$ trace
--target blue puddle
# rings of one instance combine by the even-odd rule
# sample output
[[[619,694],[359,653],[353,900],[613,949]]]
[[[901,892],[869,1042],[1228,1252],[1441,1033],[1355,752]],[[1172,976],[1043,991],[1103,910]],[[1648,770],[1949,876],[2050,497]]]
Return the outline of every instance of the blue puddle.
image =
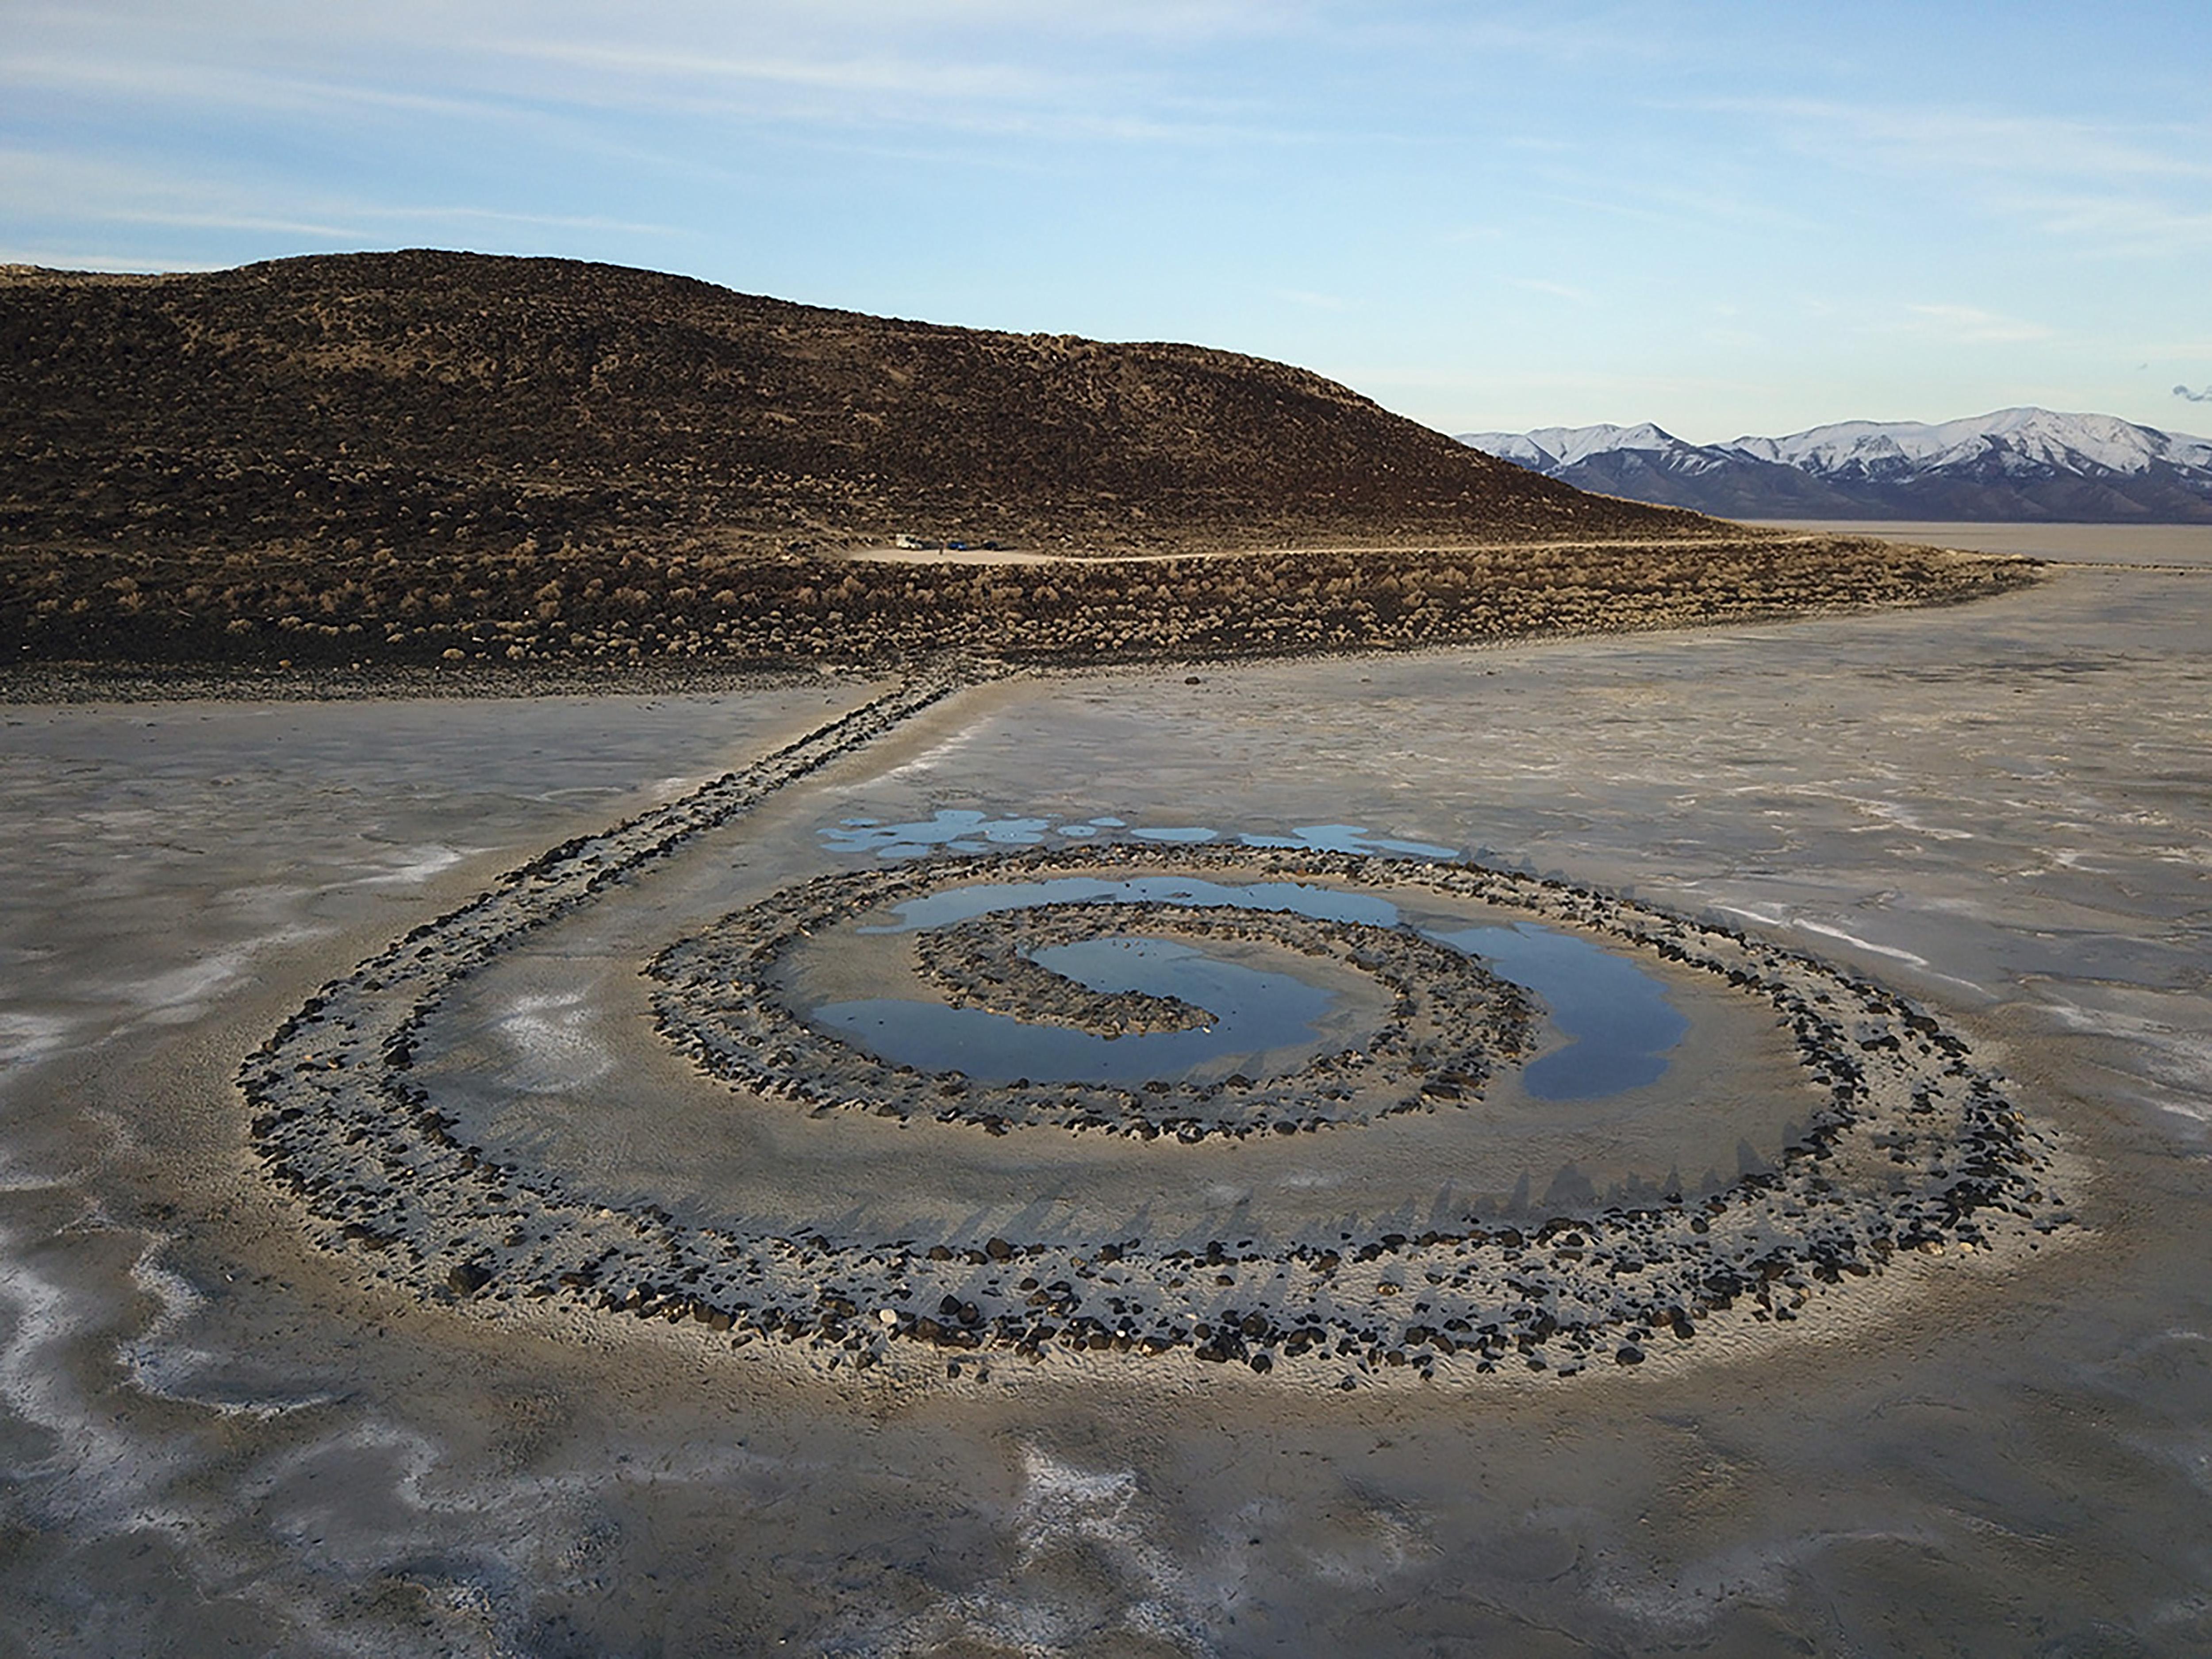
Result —
[[[981,1011],[909,1000],[879,999],[824,1005],[813,1012],[885,1060],[930,1071],[958,1070],[982,1080],[1127,1082],[1223,1073],[1261,1052],[1314,1043],[1335,998],[1304,981],[1221,961],[1186,943],[1130,935],[1039,950],[1036,960],[1097,991],[1139,990],[1194,1004],[1219,1017],[1212,1029],[1103,1037],[1070,1029],[1033,1024]],[[1532,1097],[1547,1101],[1594,1100],[1656,1082],[1691,1023],[1668,1001],[1663,987],[1630,961],[1575,936],[1526,922],[1434,933],[1428,936],[1475,957],[1539,999],[1567,1044],[1523,1068],[1521,1085]],[[900,906],[896,925],[861,930],[883,934],[938,927],[993,911],[1066,903],[1163,902],[1196,907],[1232,906],[1389,927],[1400,924],[1399,907],[1375,896],[1289,883],[1228,884],[1172,876],[1123,879],[1073,878],[948,889]]]
[[[1509,927],[1478,927],[1430,936],[1486,961],[1495,973],[1538,996],[1567,1043],[1524,1068],[1521,1079],[1524,1091],[1535,1098],[1550,1101],[1596,1098],[1656,1082],[1668,1068],[1667,1054],[1689,1030],[1690,1022],[1668,1000],[1662,987],[1632,963],[1581,939],[1523,921]]]
[[[1021,817],[993,817],[976,811],[940,810],[928,821],[887,825],[866,818],[849,818],[820,832],[826,845],[838,852],[874,852],[885,858],[915,856],[946,850],[980,854],[994,847],[1039,845],[1053,826],[1051,819]],[[1094,834],[1107,823],[1097,822],[1083,828]]]
[[[826,847],[840,853],[872,853],[886,859],[921,856],[942,850],[979,854],[997,847],[1042,845],[1049,836],[1080,842],[1125,831],[1131,839],[1164,844],[1202,844],[1222,840],[1218,831],[1202,826],[1133,826],[1111,815],[1066,822],[1043,817],[991,816],[976,810],[939,809],[929,819],[896,823],[860,817],[847,818],[819,832]],[[1360,825],[1322,824],[1296,827],[1289,836],[1245,835],[1237,838],[1237,844],[1255,848],[1327,850],[1353,854],[1382,852],[1430,858],[1455,858],[1457,849],[1412,841],[1371,836]]]
[[[957,1070],[992,1081],[1086,1081],[1132,1084],[1154,1078],[1201,1076],[1258,1053],[1310,1044],[1334,997],[1301,980],[1218,960],[1184,943],[1141,937],[1100,939],[1038,950],[1033,958],[1045,967],[1100,992],[1137,990],[1181,1000],[1218,1017],[1210,1029],[1103,1036],[1069,1028],[1030,1024],[980,1010],[895,999],[875,999],[827,1005],[815,1010],[816,1018],[843,1030],[877,1054],[930,1072]]]

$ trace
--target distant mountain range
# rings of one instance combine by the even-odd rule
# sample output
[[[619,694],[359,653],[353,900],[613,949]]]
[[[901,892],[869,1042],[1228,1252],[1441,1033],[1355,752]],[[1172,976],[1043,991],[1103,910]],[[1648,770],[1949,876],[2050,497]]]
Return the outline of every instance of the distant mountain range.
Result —
[[[1942,423],[1845,422],[1778,438],[1743,437],[1718,446],[1690,444],[1650,423],[1462,434],[1461,442],[1584,489],[1729,517],[2081,522],[2212,523],[2212,441],[2142,426],[2108,416],[2016,408]]]

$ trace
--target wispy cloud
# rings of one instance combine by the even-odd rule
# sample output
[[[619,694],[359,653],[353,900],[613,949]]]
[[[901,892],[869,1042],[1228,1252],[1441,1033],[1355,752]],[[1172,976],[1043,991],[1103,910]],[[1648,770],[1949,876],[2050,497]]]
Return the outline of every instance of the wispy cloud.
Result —
[[[659,124],[679,116],[751,127],[780,122],[852,131],[916,124],[988,137],[1019,135],[1140,143],[1306,142],[1309,131],[1127,56],[1085,48],[1103,28],[1073,20],[1073,9],[984,3],[675,5],[642,15],[572,3],[435,9],[398,2],[387,7],[337,3],[316,8],[311,24],[293,19],[194,18],[192,29],[151,11],[130,30],[112,13],[72,29],[36,8],[51,26],[0,58],[0,87],[168,104],[226,122],[245,109],[322,121],[344,109],[418,114],[446,121],[537,125],[611,111]],[[1265,7],[1221,3],[1176,23],[1168,7],[1137,6],[1119,25],[1122,33],[1250,30],[1264,21]]]
[[[535,38],[494,42],[488,52],[518,66],[501,82],[535,77],[535,97],[665,118],[673,113],[744,125],[781,123],[824,132],[921,128],[953,135],[1146,144],[1298,144],[1314,141],[1314,131],[1247,102],[1197,94],[1133,65],[1023,60],[955,52],[935,41],[892,42],[866,53],[809,51],[715,52],[692,44],[665,46]]]
[[[667,224],[599,216],[517,212],[470,204],[443,206],[385,204],[362,207],[358,211],[372,219],[403,218],[422,222],[449,221],[508,224],[541,228],[593,230],[653,236],[671,236],[686,234],[681,228]]]
[[[2054,337],[2055,331],[2045,325],[1964,304],[1907,304],[1903,326],[1909,331],[1960,343],[2009,344],[2040,341]]]
[[[2091,241],[2110,253],[2130,254],[2166,252],[2212,242],[2212,210],[2182,209],[2130,196],[2072,196],[2020,198],[2019,209],[2040,217],[2046,231]]]
[[[1777,233],[1804,234],[1818,228],[1818,219],[1796,205],[1786,206],[1716,191],[1697,191],[1663,182],[1636,181],[1632,191],[1621,189],[1616,168],[1601,161],[1589,169],[1589,177],[1573,178],[1568,169],[1553,169],[1553,175],[1563,181],[1559,188],[1540,191],[1539,198],[1579,214],[1595,214],[1634,223],[1659,227],[1696,224],[1761,229]]]
[[[1695,107],[1752,118],[1780,145],[1837,170],[1895,178],[1917,191],[1952,198],[1966,211],[2014,219],[2094,252],[2130,255],[2174,252],[2212,241],[2212,127],[2203,124],[2124,123],[1967,109],[1778,99],[1711,100]]]
[[[156,224],[263,230],[320,237],[356,235],[359,229],[321,213],[279,214],[237,185],[205,184],[174,169],[82,157],[58,157],[21,147],[0,149],[0,211],[22,222],[67,215],[70,219],[115,224]]]
[[[371,201],[283,188],[248,189],[234,182],[205,181],[190,172],[157,164],[54,158],[19,148],[0,149],[0,210],[21,221],[61,216],[85,222],[194,230],[228,230],[287,236],[321,243],[356,243],[408,234],[409,228],[459,225],[612,232],[629,235],[665,237],[682,234],[673,226],[599,216],[532,212],[408,200]],[[127,268],[144,269],[143,259]]]
[[[2193,390],[2185,385],[2177,385],[2172,389],[2173,395],[2192,402],[2203,403],[2212,403],[2212,385],[2208,385],[2203,391]]]
[[[592,42],[522,40],[506,43],[503,51],[512,57],[550,62],[602,75],[617,75],[661,82],[780,85],[854,95],[964,101],[981,99],[1040,101],[1067,93],[1067,85],[1029,66],[918,58],[884,55],[812,58],[769,56],[717,56],[689,52]]]
[[[96,147],[55,147],[48,164],[56,179],[69,179],[72,168],[138,147],[151,159],[198,152],[204,158],[187,184],[301,175],[287,152],[318,143],[381,152],[434,133],[457,155],[574,155],[696,171],[698,157],[647,152],[586,110],[492,87],[459,86],[433,75],[410,81],[408,65],[390,64],[372,50],[355,57],[328,48],[308,58],[244,52],[212,62],[199,41],[163,41],[155,27],[147,42],[106,54],[93,42],[75,52],[0,53],[0,99],[27,107],[60,98],[75,120],[93,123],[101,135]],[[215,161],[208,149],[224,132],[242,128],[283,134],[283,143]]]
[[[1724,99],[1703,100],[1695,107],[1757,117],[1788,141],[1841,163],[1906,167],[1923,174],[1951,171],[2057,178],[2212,179],[2212,131],[2171,125],[2132,126],[2069,118],[1943,107],[1880,105],[1799,99]]]

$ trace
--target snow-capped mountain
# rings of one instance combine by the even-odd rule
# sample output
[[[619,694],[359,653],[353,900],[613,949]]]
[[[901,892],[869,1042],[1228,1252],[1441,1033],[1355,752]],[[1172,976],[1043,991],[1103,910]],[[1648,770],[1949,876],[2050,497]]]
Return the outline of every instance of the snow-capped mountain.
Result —
[[[1720,445],[1692,445],[1650,423],[1460,434],[1462,441],[1527,467],[1602,493],[1735,517],[1849,517],[1949,520],[2212,523],[2212,441],[2138,425],[2112,416],[2019,408],[1941,423],[1845,422],[1778,438],[1747,436]]]

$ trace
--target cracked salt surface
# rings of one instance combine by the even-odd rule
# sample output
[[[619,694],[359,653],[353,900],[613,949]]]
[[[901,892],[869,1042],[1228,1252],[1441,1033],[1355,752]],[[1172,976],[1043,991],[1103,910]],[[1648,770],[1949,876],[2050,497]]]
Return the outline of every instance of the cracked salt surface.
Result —
[[[608,964],[633,963],[679,929],[820,871],[818,826],[842,815],[924,822],[939,802],[1277,833],[1317,817],[1548,872],[1708,918],[1735,913],[1928,1001],[2016,1079],[2089,1169],[2075,1241],[2015,1260],[1929,1256],[1877,1294],[1814,1298],[1784,1341],[1485,1397],[1376,1389],[1320,1400],[1207,1371],[1188,1387],[1122,1393],[1108,1369],[962,1374],[921,1389],[847,1369],[804,1383],[749,1358],[761,1345],[710,1365],[676,1328],[635,1320],[607,1346],[548,1316],[539,1326],[494,1327],[377,1291],[341,1259],[307,1250],[235,1154],[242,1133],[229,1069],[331,974],[475,890],[447,871],[419,893],[321,878],[368,872],[314,769],[343,768],[395,845],[471,844],[511,866],[564,836],[595,831],[631,808],[562,793],[575,764],[639,781],[708,775],[799,729],[687,700],[566,708],[445,704],[215,715],[155,744],[98,709],[12,710],[0,799],[17,878],[0,895],[1,1012],[28,1036],[67,1028],[0,1078],[0,1504],[10,1640],[53,1652],[2018,1651],[2195,1654],[2211,1647],[2204,870],[2171,853],[2212,833],[2203,579],[2184,571],[2070,570],[2037,592],[1955,611],[1443,655],[1213,670],[1203,689],[1144,674],[1000,689],[965,699],[880,758],[831,770],[720,845],[721,874],[652,877],[663,914],[590,929]],[[754,1113],[641,1124],[636,1183],[730,1188],[780,1160],[794,1209],[821,1217],[941,1162],[919,1129],[883,1132],[883,1156],[824,1160],[809,1150],[876,1127]],[[107,1039],[136,1013],[84,988],[184,968],[287,921],[339,930],[263,956],[250,975],[216,989],[203,1022]],[[1321,1196],[1361,1173],[1310,1138],[1177,1149],[1226,1192]],[[1080,1198],[1018,1147],[988,1138],[948,1226]],[[1950,802],[1940,821],[1973,839],[1854,835],[1861,757]],[[75,833],[79,808],[128,787],[161,808],[165,838],[203,852]],[[648,988],[578,952],[593,1000],[641,1032]],[[149,1395],[116,1356],[131,1343],[188,1349],[201,1370],[149,1374]],[[645,1035],[617,1049],[624,1075],[673,1089]],[[199,1300],[139,1288],[149,1239]],[[966,740],[928,775],[885,781],[956,726]],[[2035,668],[2091,653],[2114,664],[2086,698],[2075,677]],[[583,1103],[517,1095],[590,1139]],[[331,1395],[268,1418],[220,1402]],[[1249,753],[1249,775],[1218,788],[1218,756]],[[315,759],[274,774],[272,742]]]

